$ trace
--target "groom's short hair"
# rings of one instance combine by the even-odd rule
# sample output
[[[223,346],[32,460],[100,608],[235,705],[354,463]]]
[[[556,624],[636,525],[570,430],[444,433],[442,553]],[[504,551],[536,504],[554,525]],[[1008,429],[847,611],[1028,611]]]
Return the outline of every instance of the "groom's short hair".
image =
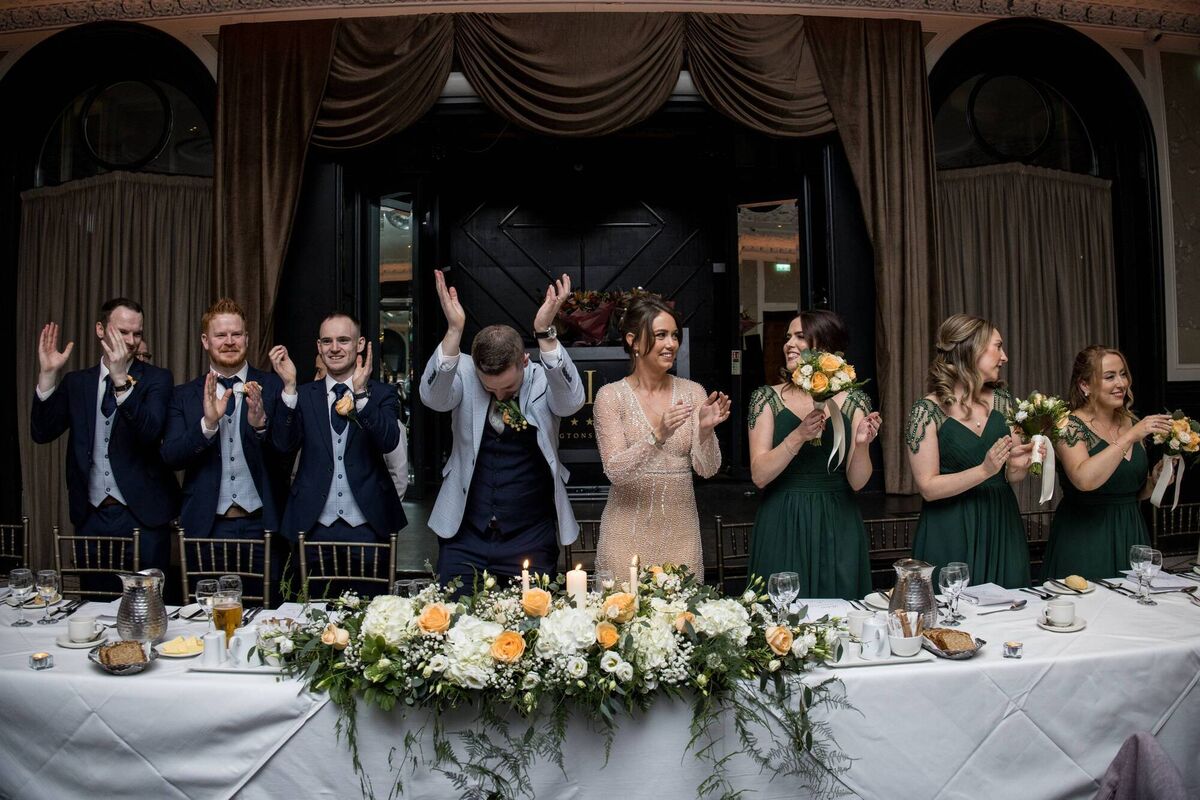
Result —
[[[471,355],[477,369],[486,375],[498,375],[512,366],[521,364],[524,356],[524,344],[520,334],[510,326],[498,324],[483,328],[475,337],[472,344]]]

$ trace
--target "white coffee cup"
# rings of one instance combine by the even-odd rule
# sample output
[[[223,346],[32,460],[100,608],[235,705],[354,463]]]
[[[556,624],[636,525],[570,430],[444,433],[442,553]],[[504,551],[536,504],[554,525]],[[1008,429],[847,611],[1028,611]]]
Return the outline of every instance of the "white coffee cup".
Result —
[[[251,650],[257,645],[258,633],[256,628],[247,628],[243,627],[235,630],[229,641],[228,652],[228,659],[232,664],[240,666],[256,666],[261,665],[261,659],[256,652],[251,658]]]
[[[861,658],[868,660],[875,660],[886,659],[891,655],[887,622],[883,617],[873,617],[862,622],[862,645]]]
[[[1046,603],[1042,617],[1045,624],[1057,627],[1069,627],[1075,623],[1075,603],[1068,600],[1053,600]]]
[[[847,624],[848,630],[852,638],[857,639],[861,639],[862,635],[863,623],[874,616],[873,612],[857,609],[849,611],[847,615]]]
[[[103,626],[99,625],[95,616],[76,616],[68,618],[68,637],[73,642],[86,642],[94,639],[104,631]]]

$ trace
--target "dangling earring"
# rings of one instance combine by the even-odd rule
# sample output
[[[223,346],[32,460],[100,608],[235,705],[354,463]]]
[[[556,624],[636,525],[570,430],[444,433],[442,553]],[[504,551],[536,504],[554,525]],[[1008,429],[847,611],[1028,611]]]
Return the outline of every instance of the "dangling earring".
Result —
[[[634,354],[635,358],[640,357],[640,355],[639,351],[635,349],[634,352]]]

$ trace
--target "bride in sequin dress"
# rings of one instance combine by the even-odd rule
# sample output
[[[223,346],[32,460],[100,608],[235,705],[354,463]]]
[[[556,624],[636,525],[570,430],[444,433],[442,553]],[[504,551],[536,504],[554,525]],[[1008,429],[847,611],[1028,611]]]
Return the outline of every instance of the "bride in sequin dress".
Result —
[[[730,399],[721,392],[706,393],[701,385],[669,374],[681,344],[681,324],[674,310],[659,298],[652,296],[634,300],[621,319],[620,328],[626,352],[631,354],[632,374],[623,380],[605,385],[597,394],[594,407],[594,432],[605,472],[612,485],[602,517],[597,546],[596,568],[620,575],[636,553],[644,566],[670,563],[689,566],[702,580],[704,565],[692,475],[692,471],[706,479],[720,468],[721,454],[713,428],[730,416]]]

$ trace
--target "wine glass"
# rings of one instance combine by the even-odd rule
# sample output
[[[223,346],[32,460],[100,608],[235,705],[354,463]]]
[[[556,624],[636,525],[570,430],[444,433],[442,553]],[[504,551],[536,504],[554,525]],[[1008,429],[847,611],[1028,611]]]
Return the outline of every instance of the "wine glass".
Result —
[[[394,582],[393,589],[393,595],[400,597],[412,597],[412,579],[399,579]]]
[[[1153,549],[1145,545],[1134,545],[1130,547],[1129,556],[1130,566],[1137,580],[1138,588],[1138,603],[1144,605],[1158,605],[1149,597],[1149,593],[1144,581],[1147,575]],[[1160,567],[1161,565],[1161,553],[1160,555]]]
[[[30,569],[18,568],[9,572],[9,587],[14,598],[17,602],[18,620],[10,625],[14,627],[23,627],[32,626],[32,623],[24,618],[24,604],[34,593],[34,576]]]
[[[39,570],[36,579],[36,584],[38,595],[43,601],[44,613],[43,617],[38,620],[38,624],[51,624],[55,621],[50,617],[50,605],[59,595],[60,578],[57,571],[51,570]]]
[[[782,624],[785,611],[799,594],[799,575],[794,572],[779,572],[771,575],[768,580],[768,593],[776,609],[777,617]]]
[[[235,593],[240,596],[243,592],[241,576],[231,574],[229,575],[223,575],[218,579],[219,585],[219,591],[222,593]]]
[[[938,585],[940,592],[945,600],[946,606],[943,618],[942,617],[941,624],[953,627],[959,624],[956,618],[952,607],[953,595],[953,587],[957,580],[957,577],[945,567],[939,571],[938,578]]]
[[[958,608],[961,595],[970,582],[970,572],[968,564],[961,562],[951,562],[946,565],[946,569],[950,569],[955,579],[952,589],[953,594],[952,613],[955,620],[960,622],[965,620],[965,616],[959,613]]]
[[[209,623],[209,631],[215,630],[213,622],[213,617],[214,597],[219,593],[219,581],[216,579],[202,579],[197,582],[195,590],[195,599],[198,605],[204,609]]]

